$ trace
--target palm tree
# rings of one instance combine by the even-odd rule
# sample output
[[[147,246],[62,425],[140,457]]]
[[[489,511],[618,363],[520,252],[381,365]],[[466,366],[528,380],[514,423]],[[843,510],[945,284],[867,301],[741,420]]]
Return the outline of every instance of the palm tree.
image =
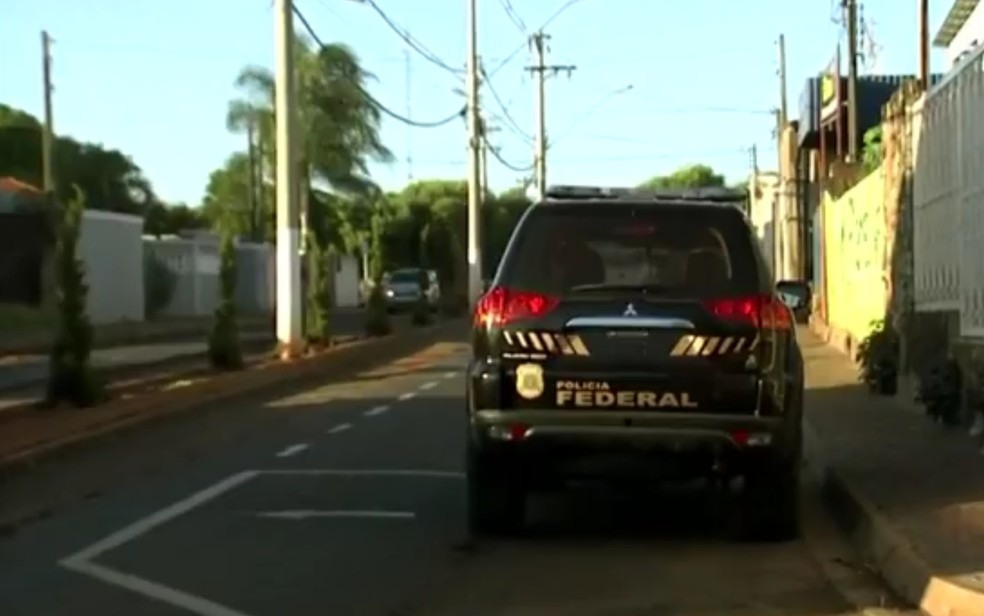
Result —
[[[368,165],[370,161],[390,162],[394,157],[382,142],[379,134],[381,115],[377,106],[367,94],[365,84],[374,77],[362,69],[355,54],[343,45],[327,45],[316,51],[306,39],[298,38],[295,45],[296,86],[298,90],[298,133],[303,136],[302,149],[298,154],[307,186],[302,189],[312,207],[328,203],[326,199],[310,198],[313,187],[345,197],[363,197],[377,193],[378,189],[369,176]],[[276,156],[274,138],[275,76],[265,67],[246,66],[235,81],[245,96],[230,103],[227,115],[227,125],[233,132],[244,132],[252,125],[262,145],[261,154],[265,169],[274,169]],[[272,199],[262,199],[264,211],[273,212]],[[272,184],[275,178],[267,177],[262,184]],[[312,218],[327,220],[338,218],[321,216]]]

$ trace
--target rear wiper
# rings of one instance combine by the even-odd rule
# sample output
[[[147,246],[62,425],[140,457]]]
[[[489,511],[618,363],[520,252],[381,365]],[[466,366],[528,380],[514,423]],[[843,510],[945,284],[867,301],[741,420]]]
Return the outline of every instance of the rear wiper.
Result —
[[[651,284],[619,284],[597,283],[595,284],[589,284],[577,285],[569,289],[569,292],[598,292],[617,291],[640,292],[646,294],[657,294],[667,292],[667,287],[663,285]]]

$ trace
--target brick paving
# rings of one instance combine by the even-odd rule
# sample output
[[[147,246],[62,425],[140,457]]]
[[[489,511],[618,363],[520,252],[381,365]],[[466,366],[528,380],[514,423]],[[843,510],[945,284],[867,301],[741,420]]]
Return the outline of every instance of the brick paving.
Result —
[[[971,583],[984,589],[984,460],[978,442],[968,436],[966,428],[946,428],[932,422],[910,402],[896,398],[870,395],[857,381],[857,369],[847,356],[825,343],[807,328],[801,328],[798,335],[807,364],[806,416],[808,422],[822,441],[827,464],[877,509],[935,574],[943,576],[968,575]]]

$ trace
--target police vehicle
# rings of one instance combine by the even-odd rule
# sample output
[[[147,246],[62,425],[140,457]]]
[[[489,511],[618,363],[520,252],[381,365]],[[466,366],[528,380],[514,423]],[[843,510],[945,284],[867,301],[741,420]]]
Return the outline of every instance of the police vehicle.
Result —
[[[467,465],[469,524],[475,534],[513,532],[523,528],[527,498],[531,491],[559,487],[578,479],[639,482],[709,478],[719,482],[742,477],[741,508],[747,531],[764,540],[790,540],[799,534],[799,469],[802,449],[803,361],[796,339],[792,308],[808,303],[809,286],[795,281],[775,284],[743,209],[748,193],[726,189],[650,191],[585,187],[553,187],[525,212],[511,237],[496,276],[475,308],[467,383],[468,440]]]

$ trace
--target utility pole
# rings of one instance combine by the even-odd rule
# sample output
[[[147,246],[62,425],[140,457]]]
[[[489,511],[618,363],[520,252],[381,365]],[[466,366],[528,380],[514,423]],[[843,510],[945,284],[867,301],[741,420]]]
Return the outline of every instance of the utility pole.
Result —
[[[480,202],[480,151],[481,147],[477,42],[477,0],[466,0],[468,4],[467,9],[468,30],[467,37],[467,116],[469,153],[468,176],[468,247],[467,251],[468,267],[468,294],[470,305],[474,306],[482,294],[483,288],[480,239],[481,235]]]
[[[786,60],[784,35],[780,33],[778,41],[778,60],[779,68],[778,73],[780,90],[779,95],[779,106],[777,112],[777,127],[776,138],[778,158],[778,175],[781,192],[784,188],[786,176],[786,161],[784,156],[783,135],[788,121]]]
[[[787,277],[800,279],[801,248],[798,239],[800,235],[800,228],[799,206],[790,188],[791,182],[793,162],[790,158],[791,148],[787,147],[785,140],[786,130],[789,124],[787,94],[786,48],[784,34],[780,34],[778,39],[779,71],[779,114],[777,144],[779,162],[778,173],[778,189],[777,200],[782,221],[780,226],[783,242],[783,274]]]
[[[275,102],[276,128],[276,306],[276,329],[282,359],[292,359],[302,352],[303,338],[301,316],[301,287],[299,253],[299,223],[296,133],[296,110],[293,50],[293,25],[292,0],[275,0],[275,45],[276,67]]]
[[[412,110],[411,106],[412,98],[412,63],[410,51],[404,48],[405,76],[405,95],[406,117],[412,120]],[[406,148],[407,182],[411,183],[413,179],[412,140],[413,130],[413,126],[407,123]]]
[[[490,194],[488,175],[488,157],[489,151],[493,148],[488,138],[489,134],[502,130],[495,126],[490,126],[487,120],[483,117],[480,124],[480,131],[481,145],[479,163],[479,172],[482,200],[483,207]]]
[[[848,41],[848,99],[848,125],[849,155],[852,162],[858,162],[858,130],[857,71],[858,49],[857,14],[857,0],[843,0],[847,27]]]
[[[488,142],[487,138],[483,137],[483,146],[481,150],[480,166],[481,172],[481,180],[483,199],[487,199],[489,194],[488,167],[488,150],[492,147]]]
[[[788,123],[787,84],[785,41],[784,34],[780,34],[778,42],[779,66],[780,98],[780,120],[783,127]]]
[[[750,149],[750,157],[751,169],[754,174],[758,174],[759,168],[758,162],[758,158],[757,145],[753,144]]]
[[[539,30],[529,38],[536,57],[536,64],[525,69],[536,74],[536,96],[537,122],[535,136],[534,169],[538,192],[541,197],[546,193],[547,183],[547,174],[546,156],[547,146],[546,123],[545,84],[548,72],[555,75],[561,72],[566,72],[569,76],[577,67],[573,65],[545,65],[546,43],[552,37]]]
[[[919,79],[920,85],[923,91],[928,90],[930,74],[929,63],[929,15],[928,0],[918,0],[919,60]]]
[[[488,127],[483,117],[481,127],[479,157],[479,182],[482,206],[484,207],[486,203],[488,192],[488,175],[487,156],[489,145],[487,134]]]
[[[45,123],[42,139],[43,187],[45,192],[51,195],[55,190],[54,155],[54,137],[52,99],[53,88],[51,80],[51,38],[47,31],[41,31],[43,62],[43,83]]]
[[[248,153],[249,175],[248,174],[249,187],[250,236],[253,241],[259,241],[259,213],[257,188],[258,184],[257,160],[255,142],[255,118],[251,116],[247,123]]]

